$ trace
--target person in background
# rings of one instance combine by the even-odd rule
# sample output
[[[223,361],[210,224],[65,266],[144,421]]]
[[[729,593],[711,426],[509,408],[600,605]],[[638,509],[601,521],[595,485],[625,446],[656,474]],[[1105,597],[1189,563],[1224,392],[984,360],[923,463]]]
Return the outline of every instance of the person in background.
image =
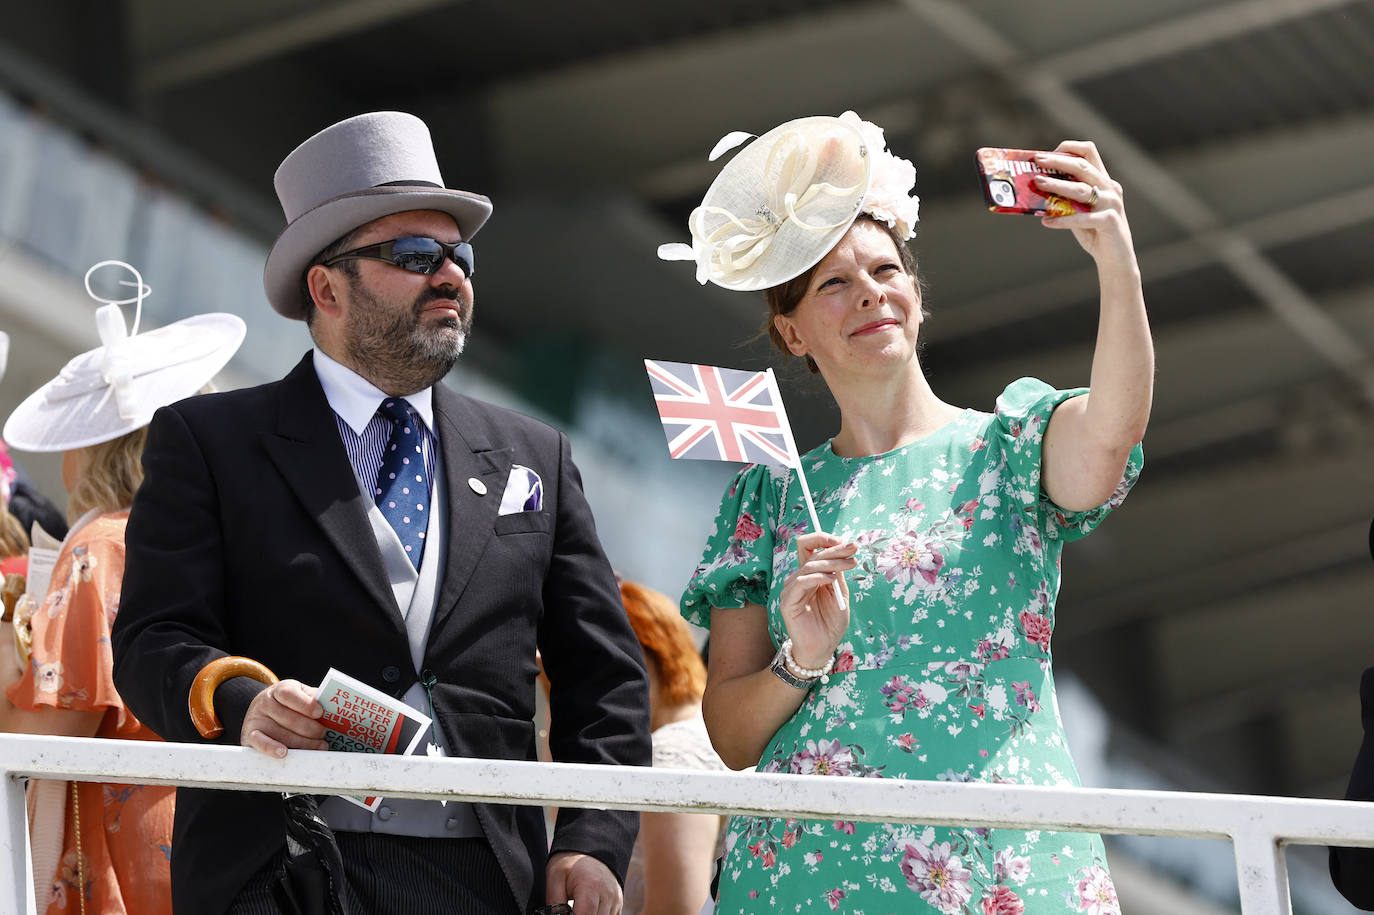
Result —
[[[1351,904],[1365,911],[1374,911],[1374,847],[1331,847],[1329,851],[1329,868],[1333,884]],[[1353,767],[1345,796],[1345,800],[1374,801],[1374,666],[1364,671],[1360,684],[1361,716],[1363,728],[1363,739]]]
[[[913,166],[886,151],[883,130],[850,113],[787,122],[734,154],[691,219],[698,277],[737,290],[765,290],[774,344],[819,374],[840,408],[837,434],[799,459],[815,501],[816,530],[795,470],[753,465],[740,472],[724,494],[714,528],[682,601],[684,615],[713,631],[704,713],[713,744],[728,765],[781,773],[1053,785],[1078,784],[1054,696],[1050,644],[1064,543],[1088,535],[1123,500],[1137,477],[1153,388],[1153,354],[1141,283],[1121,194],[1093,143],[1068,141],[1040,155],[1036,188],[1073,202],[1081,212],[1043,219],[1024,230],[1067,230],[1096,262],[1102,294],[1090,389],[1059,390],[1029,377],[1007,385],[993,413],[953,406],[934,394],[918,357],[925,302],[915,261],[905,245],[917,218]],[[1083,833],[919,826],[738,816],[730,823],[717,912],[847,911],[923,913],[1120,913],[1100,837]]]
[[[4,445],[0,441],[0,577],[10,574],[24,575],[27,567],[27,552],[30,546],[27,534],[20,519],[9,511],[13,484],[17,476],[13,463]]]
[[[676,605],[665,595],[642,584],[621,579],[620,594],[644,655],[649,681],[654,768],[725,770],[725,766],[712,748],[702,717],[701,699],[706,679],[706,669]],[[625,884],[625,915],[697,915],[708,898],[713,861],[719,853],[724,818],[718,815],[644,812]]]
[[[39,491],[34,481],[20,462],[14,460],[13,465],[15,474],[8,502],[8,513],[17,519],[22,530],[28,535],[32,530],[35,523],[56,540],[64,539],[68,531],[68,524],[62,512],[55,503]]]
[[[18,470],[4,442],[0,439],[0,580],[9,575],[23,575],[27,567],[28,535],[22,521],[10,511],[10,504],[18,474]],[[0,380],[4,376],[7,365],[9,335],[0,331]],[[7,603],[4,616],[5,621],[9,621],[13,608]]]
[[[17,658],[8,645],[0,646],[0,677],[5,688],[0,703],[0,730],[15,733],[149,740],[161,739],[128,710],[113,684],[109,629],[119,609],[129,507],[142,479],[141,456],[153,410],[202,390],[231,357],[243,339],[246,326],[233,314],[200,315],[128,338],[118,305],[110,303],[97,312],[103,346],[73,358],[60,374],[22,402],[5,422],[4,436],[18,451],[63,452],[62,473],[71,524],[52,571],[51,584],[29,617],[28,656]],[[172,787],[33,780],[28,795],[36,900],[49,915],[84,913],[163,915],[171,912],[169,861],[176,791]]]
[[[0,625],[0,630],[8,630],[13,624],[15,610],[27,588],[26,578],[28,563],[29,539],[19,519],[8,510],[15,473],[13,463],[4,445],[0,441]],[[0,645],[6,644],[9,640],[0,634]],[[7,650],[0,647],[0,652]]]
[[[0,494],[6,516],[12,516],[23,536],[23,550],[27,552],[29,535],[35,520],[49,534],[60,541],[67,534],[67,525],[60,510],[37,490],[32,479],[23,467],[9,452],[4,440],[0,438]],[[0,379],[5,373],[10,342],[8,334],[0,331]],[[6,560],[9,564],[0,568],[12,572],[26,565],[26,560]],[[0,518],[0,526],[14,528],[7,518]],[[18,542],[16,536],[12,533],[6,536],[11,543]]]
[[[1351,904],[1363,910],[1374,911],[1374,847],[1332,847],[1329,851],[1329,869],[1334,885]],[[1363,671],[1359,689],[1363,730],[1363,739],[1352,769],[1345,796],[1346,800],[1374,801],[1374,666]],[[1374,557],[1374,521],[1369,534],[1371,557]]]
[[[4,443],[0,439],[0,606],[0,657],[8,668],[8,632],[28,634],[27,621],[22,619],[16,627],[14,613],[27,588],[26,576],[28,563],[29,539],[22,522],[9,509],[18,473],[16,466]],[[10,337],[0,331],[0,380],[5,374]],[[20,667],[10,671],[12,678]],[[16,640],[16,648],[20,648],[23,643]]]

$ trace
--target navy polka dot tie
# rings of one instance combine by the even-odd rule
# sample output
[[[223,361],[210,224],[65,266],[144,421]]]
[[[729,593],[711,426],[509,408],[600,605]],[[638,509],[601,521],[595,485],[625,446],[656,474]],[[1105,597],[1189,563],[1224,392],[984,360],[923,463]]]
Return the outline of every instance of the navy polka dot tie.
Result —
[[[429,488],[422,445],[422,432],[419,420],[412,416],[407,402],[402,398],[387,398],[377,412],[393,424],[392,434],[387,444],[375,489],[376,502],[383,515],[395,531],[413,565],[418,569],[422,558],[429,506]]]

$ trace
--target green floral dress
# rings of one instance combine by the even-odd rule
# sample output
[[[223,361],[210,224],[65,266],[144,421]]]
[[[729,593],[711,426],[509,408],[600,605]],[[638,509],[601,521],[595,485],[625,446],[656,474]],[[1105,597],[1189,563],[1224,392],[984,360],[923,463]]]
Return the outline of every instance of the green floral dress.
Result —
[[[943,428],[892,453],[839,459],[826,443],[801,458],[823,528],[860,546],[858,567],[848,575],[852,623],[839,648],[835,672],[813,688],[796,714],[777,731],[758,765],[758,771],[846,776],[1055,785],[1079,784],[1059,717],[1051,670],[1050,644],[1063,543],[1086,535],[1125,498],[1144,461],[1139,446],[1132,452],[1123,480],[1107,503],[1088,512],[1068,512],[1051,503],[1040,485],[1041,443],[1050,415],[1059,403],[1085,390],[1059,391],[1028,377],[1006,387],[993,415],[967,409]],[[1081,833],[787,820],[738,816],[728,825],[718,913],[845,911],[867,915],[926,912],[1010,915],[1055,912],[1120,913],[1099,836]],[[775,646],[787,636],[777,607],[784,577],[798,562],[793,538],[811,527],[802,492],[792,472],[753,464],[734,478],[722,501],[713,533],[683,599],[683,614],[696,625],[709,626],[711,607],[766,606]]]

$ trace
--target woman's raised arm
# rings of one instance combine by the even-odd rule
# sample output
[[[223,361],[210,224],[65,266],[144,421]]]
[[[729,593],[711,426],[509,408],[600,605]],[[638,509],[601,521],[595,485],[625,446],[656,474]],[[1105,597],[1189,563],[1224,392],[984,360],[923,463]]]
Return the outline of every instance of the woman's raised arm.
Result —
[[[1100,289],[1099,323],[1092,367],[1089,394],[1067,400],[1056,409],[1047,428],[1043,444],[1042,475],[1044,489],[1058,506],[1075,511],[1091,509],[1107,501],[1119,483],[1130,451],[1142,439],[1149,417],[1153,393],[1154,355],[1139,270],[1124,209],[1122,186],[1110,177],[1093,142],[1066,141],[1039,159],[1040,166],[1069,175],[1071,180],[1037,176],[1038,188],[1092,206],[1089,212],[1042,219],[1047,228],[1068,229],[1097,263]]]

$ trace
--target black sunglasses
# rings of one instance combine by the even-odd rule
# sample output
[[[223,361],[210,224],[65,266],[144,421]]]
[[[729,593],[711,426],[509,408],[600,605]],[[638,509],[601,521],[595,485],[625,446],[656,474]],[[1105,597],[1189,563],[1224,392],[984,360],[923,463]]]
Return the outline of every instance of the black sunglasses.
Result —
[[[441,268],[445,257],[454,262],[470,279],[473,275],[474,267],[473,248],[467,242],[447,243],[428,237],[406,237],[359,248],[336,255],[322,262],[323,266],[330,267],[345,259],[372,259],[387,262],[408,271],[431,276]]]

